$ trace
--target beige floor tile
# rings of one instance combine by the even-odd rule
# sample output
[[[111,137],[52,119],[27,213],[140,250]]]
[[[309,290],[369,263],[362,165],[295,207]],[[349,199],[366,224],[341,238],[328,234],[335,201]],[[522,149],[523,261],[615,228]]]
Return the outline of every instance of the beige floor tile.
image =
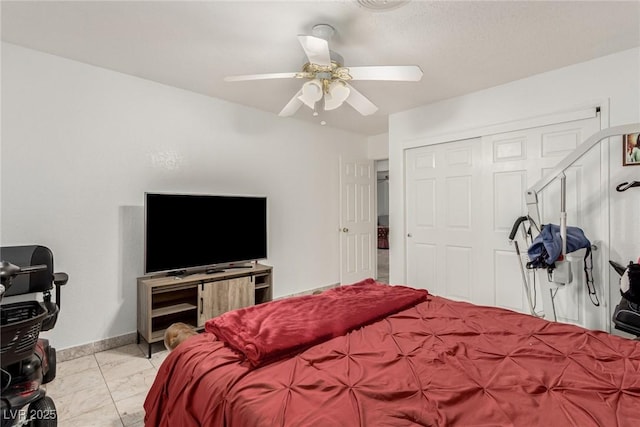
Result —
[[[163,341],[159,341],[151,344],[151,351],[152,357],[159,353],[167,351]],[[138,344],[138,347],[144,355],[145,357],[149,354],[148,353],[149,348],[147,343],[142,339],[141,340],[140,344]]]
[[[130,358],[120,359],[111,363],[100,365],[100,369],[105,380],[109,384],[118,379],[129,377],[137,373],[150,369],[155,369],[150,360],[145,357],[128,357]]]
[[[154,367],[159,368],[168,355],[170,353],[166,350],[165,350],[154,353],[153,353],[151,358],[149,359],[153,365]]]
[[[147,393],[151,386],[155,378],[157,371],[155,368],[150,368],[125,377],[116,378],[107,381],[107,386],[112,396],[113,400],[117,402],[126,398],[142,393]]]
[[[82,390],[92,388],[104,383],[104,379],[98,367],[95,367],[78,372],[64,375],[60,374],[57,374],[55,379],[50,383],[46,384],[46,389],[48,394],[59,397]]]
[[[144,357],[144,354],[137,344],[130,344],[124,346],[112,349],[97,353],[95,353],[95,357],[99,365],[110,364],[119,361],[129,359],[133,356]]]
[[[148,359],[145,352],[136,344],[130,344],[122,347],[58,363],[56,380],[46,385],[47,393],[54,401],[58,412],[58,427],[123,427],[144,427],[144,414],[143,403],[157,373],[157,368],[169,354],[162,346],[154,345],[152,357]]]
[[[161,343],[154,343],[151,359],[146,357],[146,345],[132,344],[58,363],[56,379],[45,386],[48,394],[54,401],[58,412],[58,427],[69,427],[144,427],[144,414],[143,403],[162,363],[169,354]]]
[[[63,395],[58,397],[53,394],[48,393],[54,400],[56,407],[58,416],[58,420],[64,420],[74,418],[88,412],[94,411],[113,401],[106,384],[103,383],[98,386],[77,391]]]
[[[116,408],[114,403],[110,401],[109,403],[99,408],[76,417],[66,420],[58,424],[59,427],[122,427],[123,425],[122,421]]]
[[[94,355],[89,355],[71,360],[56,363],[57,369],[56,376],[64,376],[84,371],[90,369],[97,368],[98,366],[97,362]]]
[[[145,414],[143,406],[147,393],[145,392],[127,398],[116,402],[116,406],[125,427],[131,426],[144,420],[144,414]]]

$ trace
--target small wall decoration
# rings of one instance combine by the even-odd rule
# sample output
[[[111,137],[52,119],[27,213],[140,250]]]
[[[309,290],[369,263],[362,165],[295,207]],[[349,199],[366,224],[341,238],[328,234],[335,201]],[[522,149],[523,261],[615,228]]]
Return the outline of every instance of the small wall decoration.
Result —
[[[623,166],[636,165],[640,165],[640,133],[634,133],[630,134],[623,135]]]

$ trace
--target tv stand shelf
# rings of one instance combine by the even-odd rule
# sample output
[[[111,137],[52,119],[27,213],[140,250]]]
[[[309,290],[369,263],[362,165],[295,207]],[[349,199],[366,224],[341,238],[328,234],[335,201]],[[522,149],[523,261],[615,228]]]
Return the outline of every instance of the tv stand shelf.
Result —
[[[252,264],[242,268],[233,268],[214,273],[204,272],[181,276],[146,276],[137,278],[138,298],[137,331],[137,342],[140,343],[140,337],[148,343],[148,357],[151,357],[151,344],[163,340],[165,331],[172,323],[181,322],[189,324],[202,331],[207,320],[228,311],[270,301],[272,297],[272,267],[260,264]]]
[[[153,318],[157,317],[161,317],[167,315],[197,309],[197,305],[185,303],[182,303],[171,306],[164,307],[152,310],[152,316]]]

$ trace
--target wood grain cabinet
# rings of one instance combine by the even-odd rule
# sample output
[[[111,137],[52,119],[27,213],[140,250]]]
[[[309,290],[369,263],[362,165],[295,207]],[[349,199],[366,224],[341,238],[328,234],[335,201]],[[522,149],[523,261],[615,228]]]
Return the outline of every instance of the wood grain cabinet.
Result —
[[[272,267],[253,263],[251,267],[230,269],[210,274],[199,273],[186,276],[168,277],[141,277],[137,279],[138,293],[137,342],[144,338],[148,345],[148,357],[151,357],[151,344],[163,340],[165,330],[173,323],[181,322],[193,325],[197,330],[202,330],[207,320],[228,311],[270,301],[272,297]]]

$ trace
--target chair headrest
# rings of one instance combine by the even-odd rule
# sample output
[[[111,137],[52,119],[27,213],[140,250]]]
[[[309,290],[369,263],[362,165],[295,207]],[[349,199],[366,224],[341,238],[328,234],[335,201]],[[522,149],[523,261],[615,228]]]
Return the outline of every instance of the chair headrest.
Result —
[[[0,260],[7,261],[20,267],[26,267],[34,265],[43,264],[47,266],[47,269],[36,273],[19,275],[14,278],[11,285],[6,291],[4,296],[20,295],[39,292],[43,292],[49,290],[53,287],[54,269],[53,262],[53,254],[47,247],[38,245],[28,245],[26,246],[14,246],[0,247]]]

